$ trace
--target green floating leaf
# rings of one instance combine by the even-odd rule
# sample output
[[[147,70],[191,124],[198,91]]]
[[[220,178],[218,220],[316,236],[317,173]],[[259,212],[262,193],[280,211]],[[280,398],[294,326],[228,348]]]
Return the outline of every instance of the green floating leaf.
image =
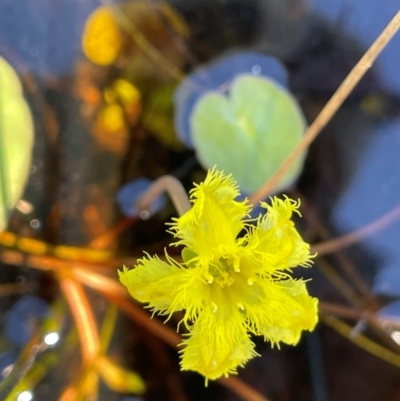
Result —
[[[191,126],[197,157],[205,168],[210,168],[215,165],[227,173],[232,173],[243,191],[249,193],[256,191],[270,178],[302,138],[306,126],[304,117],[296,100],[290,93],[270,79],[243,73],[232,82],[228,96],[215,92],[209,92],[200,99],[196,105],[191,116]],[[275,189],[276,193],[286,188],[297,178],[301,171],[305,154],[301,154]]]
[[[4,58],[0,57],[0,231],[4,229],[7,223],[9,210],[13,207],[21,195],[29,172],[31,161],[31,152],[33,144],[34,134],[33,122],[30,110],[24,98],[21,84],[17,75],[13,69]]]

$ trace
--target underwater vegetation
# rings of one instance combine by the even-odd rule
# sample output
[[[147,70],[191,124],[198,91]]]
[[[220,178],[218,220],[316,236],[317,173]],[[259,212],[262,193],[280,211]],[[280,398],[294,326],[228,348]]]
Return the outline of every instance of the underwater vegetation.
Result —
[[[379,68],[369,68],[400,27],[400,14],[391,10],[378,32],[384,31],[367,52],[340,24],[331,25],[310,10],[311,5],[301,0],[248,0],[94,1],[62,0],[50,6],[29,0],[23,6],[14,1],[0,4],[0,143],[3,154],[0,161],[3,214],[0,231],[0,398],[9,401],[53,400],[64,401],[180,401],[215,400],[276,401],[397,400],[400,389],[400,332],[396,253],[400,212],[397,187],[398,169],[389,166],[397,150],[400,97],[394,89],[381,86]],[[34,68],[27,60],[45,64],[69,52],[72,61],[59,72]],[[45,33],[46,45],[32,46],[36,32]],[[364,168],[377,153],[388,161],[373,160],[368,169]],[[13,199],[8,198],[10,184],[18,189]]]

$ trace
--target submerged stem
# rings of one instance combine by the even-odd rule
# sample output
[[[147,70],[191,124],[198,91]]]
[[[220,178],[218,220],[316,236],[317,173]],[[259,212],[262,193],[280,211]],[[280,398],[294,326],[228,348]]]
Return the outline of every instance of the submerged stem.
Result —
[[[156,200],[158,196],[165,192],[169,195],[179,215],[183,215],[185,213],[190,210],[191,206],[186,192],[180,181],[174,177],[169,175],[165,175],[155,180],[148,190],[142,196],[139,200],[137,204],[138,209],[144,212],[148,212],[148,209],[152,203]],[[151,216],[143,216],[147,218]]]

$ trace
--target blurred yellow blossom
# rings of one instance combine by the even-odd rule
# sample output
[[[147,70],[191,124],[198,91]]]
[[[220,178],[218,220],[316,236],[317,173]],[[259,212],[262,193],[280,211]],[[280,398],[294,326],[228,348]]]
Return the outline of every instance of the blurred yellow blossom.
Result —
[[[82,47],[86,57],[96,64],[103,65],[109,65],[113,63],[117,57],[122,45],[122,40],[117,21],[110,10],[105,7],[98,7],[89,17],[86,23],[82,39]]]
[[[116,104],[111,104],[104,107],[99,114],[99,116],[105,129],[109,132],[115,132],[123,129],[125,124],[123,111],[120,105]]]
[[[171,223],[171,232],[180,240],[175,244],[184,246],[182,253],[184,263],[178,263],[167,255],[167,262],[150,256],[140,260],[135,269],[120,272],[120,279],[135,299],[148,304],[153,310],[165,315],[184,310],[183,322],[189,331],[183,343],[181,370],[195,370],[209,379],[216,379],[223,375],[234,374],[238,366],[243,366],[248,360],[257,355],[249,334],[261,335],[273,344],[297,344],[303,330],[313,330],[318,320],[317,309],[318,300],[308,295],[304,280],[295,280],[290,276],[291,268],[298,266],[311,266],[310,246],[303,241],[291,220],[292,214],[297,211],[299,204],[289,198],[281,199],[273,197],[270,205],[262,201],[261,205],[268,212],[256,220],[254,226],[247,218],[251,208],[247,201],[239,202],[234,199],[240,194],[234,178],[214,169],[208,173],[204,182],[198,185],[191,191],[192,209]]]

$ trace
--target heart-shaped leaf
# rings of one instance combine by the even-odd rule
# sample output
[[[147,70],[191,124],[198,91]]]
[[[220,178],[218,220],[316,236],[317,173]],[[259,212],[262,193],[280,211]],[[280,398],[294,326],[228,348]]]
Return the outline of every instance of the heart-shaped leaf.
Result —
[[[288,80],[287,73],[284,67],[276,58],[262,54],[250,52],[242,52],[225,55],[202,65],[183,80],[177,88],[174,95],[175,115],[174,119],[178,137],[189,148],[194,148],[193,143],[189,120],[191,114],[195,105],[200,98],[209,91],[216,91],[229,86],[236,77],[242,74],[249,74],[271,78],[282,86],[286,86]]]
[[[232,173],[244,192],[250,193],[259,189],[265,181],[270,178],[302,138],[305,130],[305,120],[298,104],[294,97],[286,90],[272,80],[264,77],[243,74],[237,77],[232,83],[227,95],[214,91],[206,93],[197,103],[191,115],[191,128],[197,156],[199,160],[205,168],[210,168],[215,165],[227,173]],[[276,192],[285,188],[295,180],[301,171],[304,158],[304,153],[295,162],[275,190]]]

